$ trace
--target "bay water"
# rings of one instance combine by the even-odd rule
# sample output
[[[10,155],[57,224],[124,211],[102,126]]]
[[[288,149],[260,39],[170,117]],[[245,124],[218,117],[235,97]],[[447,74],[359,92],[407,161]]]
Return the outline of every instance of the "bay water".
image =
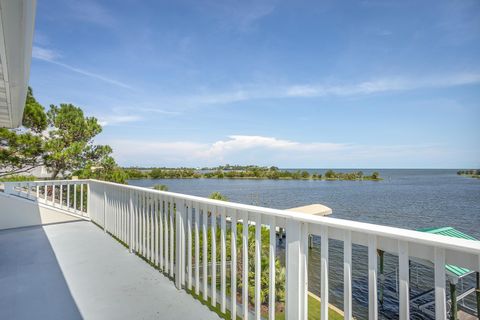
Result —
[[[456,174],[457,170],[445,169],[358,169],[367,174],[377,170],[384,181],[329,181],[307,180],[255,180],[233,179],[154,179],[130,180],[128,184],[145,187],[151,187],[156,184],[168,185],[169,191],[207,197],[213,192],[219,192],[228,197],[229,201],[282,209],[317,203],[323,204],[333,209],[331,217],[411,229],[451,226],[480,240],[480,180]],[[367,248],[353,245],[353,266],[352,283],[354,316],[360,319],[368,318]],[[398,307],[396,273],[398,259],[395,255],[385,254],[385,282],[379,285],[384,287],[384,297],[383,304],[379,306],[380,319],[398,319]],[[331,240],[329,248],[329,281],[330,287],[329,298],[331,303],[341,309],[343,308],[343,247],[341,242]],[[433,287],[433,269],[412,262],[411,269],[411,297]],[[317,294],[320,292],[320,239],[315,237],[313,247],[309,253],[309,290]],[[412,318],[423,319],[428,317],[412,308]],[[473,275],[466,278],[462,284],[465,288],[473,285]],[[326,169],[304,169],[312,173],[324,173]],[[464,302],[473,307],[473,298]],[[337,169],[336,171],[345,172],[352,171],[348,169]]]

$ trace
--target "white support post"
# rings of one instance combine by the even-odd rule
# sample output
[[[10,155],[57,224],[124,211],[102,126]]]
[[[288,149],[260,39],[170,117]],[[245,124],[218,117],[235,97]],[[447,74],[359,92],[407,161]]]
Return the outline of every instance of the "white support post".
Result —
[[[352,252],[351,231],[346,229],[344,232],[344,318],[347,320],[352,320]]]
[[[269,253],[269,313],[269,320],[275,320],[275,309],[276,303],[275,299],[276,295],[275,290],[276,290],[275,285],[275,278],[276,268],[275,264],[276,258],[276,221],[275,216],[270,216],[270,223],[269,230],[270,234]]]
[[[374,320],[378,319],[378,313],[377,290],[377,240],[375,235],[369,235],[368,240],[368,270],[369,268],[368,279],[369,284],[368,286],[369,298],[368,302],[369,306],[369,319]]]
[[[164,219],[164,204],[163,197],[159,195],[159,267],[161,271],[164,271]]]
[[[52,206],[55,207],[55,191],[56,187],[55,189],[55,184],[52,184]]]
[[[188,278],[187,285],[188,290],[192,290],[192,231],[191,227],[192,223],[192,215],[193,213],[191,200],[188,204],[187,213],[187,274]]]
[[[80,187],[80,210],[82,213],[83,216],[83,198],[84,200],[83,195],[83,184],[81,184]]]
[[[435,319],[437,320],[446,319],[447,315],[446,310],[446,290],[445,261],[445,250],[442,248],[434,248],[434,266],[435,288]]]
[[[200,211],[200,207],[197,202],[195,206],[195,223],[194,227],[195,231],[195,294],[198,296],[200,292],[200,246],[199,227]]]
[[[328,319],[329,292],[328,274],[329,254],[329,243],[328,226],[321,226],[321,287],[321,319]]]
[[[242,260],[243,266],[249,266],[248,257],[248,235],[249,231],[248,230],[249,226],[248,221],[248,213],[249,212],[245,211],[242,216],[243,222],[243,226],[242,249]],[[248,305],[249,307],[248,296],[248,267],[244,267],[242,271],[242,281],[243,279],[242,288],[242,299],[243,319],[248,320],[249,310]]]
[[[133,191],[134,190],[130,190],[129,193],[129,252],[132,253],[133,253],[133,244],[134,240],[133,236],[134,228],[134,221],[133,212],[134,212],[132,195]]]
[[[300,320],[304,319],[304,302],[305,290],[302,273],[303,272],[304,250],[302,231],[302,223],[289,218],[286,223],[286,320],[300,319]]]
[[[91,214],[92,210],[91,205],[91,201],[90,201],[92,197],[91,190],[91,182],[89,181],[86,185],[87,189],[86,191],[87,195],[86,206],[86,210],[87,216],[91,219],[92,219]]]
[[[202,221],[203,246],[202,254],[203,278],[203,298],[206,302],[208,298],[208,247],[207,249],[208,243],[207,233],[208,219],[208,213],[207,206],[203,204],[202,209],[203,218]]]
[[[255,267],[255,294],[254,298],[255,304],[254,302],[255,308],[255,320],[261,320],[261,304],[260,300],[261,284],[261,226],[262,228],[261,219],[261,214],[256,212],[255,217],[255,255],[254,259]]]
[[[211,245],[211,264],[212,262],[211,269],[212,273],[211,282],[211,287],[212,291],[211,302],[214,307],[216,307],[216,265],[217,261],[216,256],[216,213],[217,207],[212,207],[211,210],[211,235],[212,233],[211,240],[212,240]]]
[[[180,201],[176,203],[175,222],[176,231],[175,234],[176,238],[175,249],[175,268],[176,266],[175,275],[175,283],[178,290],[182,289],[182,283],[184,268],[183,269],[184,251],[183,241],[184,227],[184,204]]]
[[[408,242],[403,241],[399,241],[398,245],[399,257],[399,320],[407,320],[410,318],[409,315],[409,263]]]
[[[220,277],[221,287],[221,307],[220,311],[225,314],[226,310],[226,208],[223,206],[221,214],[221,232],[220,236],[221,246],[221,270],[220,274],[221,278]]]
[[[236,210],[234,210],[231,215],[231,319],[236,320],[237,314],[236,310],[237,304],[237,244],[237,219]]]
[[[169,271],[170,271],[169,275],[174,278],[174,229],[174,225],[175,205],[173,198],[174,197],[169,197],[170,208],[170,212],[169,216],[170,222],[169,221],[170,229],[169,233],[170,239],[170,264]]]
[[[159,219],[160,215],[159,202],[159,198],[158,194],[153,196],[154,200],[154,209],[155,233],[155,265],[160,268],[159,257],[159,237],[160,221]]]
[[[77,194],[76,189],[77,191],[77,186],[78,185],[74,184],[74,205],[73,207],[74,211],[77,211]]]
[[[61,183],[59,187],[60,189],[60,196],[59,194],[60,202],[60,207],[63,207],[63,186]]]

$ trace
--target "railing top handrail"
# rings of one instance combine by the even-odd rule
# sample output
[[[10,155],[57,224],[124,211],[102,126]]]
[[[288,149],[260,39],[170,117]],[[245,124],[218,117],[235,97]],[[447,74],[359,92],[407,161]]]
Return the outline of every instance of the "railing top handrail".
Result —
[[[184,194],[158,190],[135,186],[127,185],[92,179],[89,180],[93,182],[125,188],[132,190],[180,198],[186,201],[192,201],[207,205],[217,206],[255,213],[266,214],[307,223],[317,224],[355,232],[363,233],[417,243],[477,254],[480,254],[480,241],[469,240],[465,239],[453,239],[449,237],[400,228],[335,218],[320,216],[314,216],[298,212],[293,212],[285,210],[249,205],[227,201],[222,201]]]
[[[49,184],[56,183],[73,183],[84,182],[86,183],[92,180],[90,179],[64,179],[60,180],[43,180],[23,181],[7,181],[3,183],[8,184],[24,184],[33,183],[44,184],[51,183]]]

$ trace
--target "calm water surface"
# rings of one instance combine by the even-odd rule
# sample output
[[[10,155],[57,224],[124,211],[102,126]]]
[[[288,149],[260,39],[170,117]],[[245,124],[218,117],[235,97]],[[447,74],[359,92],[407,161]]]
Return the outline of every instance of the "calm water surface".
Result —
[[[451,226],[480,240],[480,180],[456,175],[456,170],[395,170],[378,169],[384,181],[319,181],[199,179],[151,180],[131,180],[128,184],[146,187],[150,187],[156,184],[166,184],[170,191],[201,196],[207,196],[216,190],[227,196],[230,201],[282,209],[315,203],[322,203],[333,209],[332,217],[412,229],[427,227]],[[367,250],[363,247],[354,245],[353,298],[355,316],[361,319],[368,317]],[[329,251],[329,259],[330,303],[343,308],[343,253],[342,244],[331,240]],[[390,274],[386,276],[384,303],[380,308],[381,318],[390,319],[398,317],[398,302],[396,294],[395,268],[398,259],[394,256],[386,255],[385,272]],[[411,274],[411,295],[433,287],[433,270],[413,264]],[[309,289],[318,294],[320,289],[320,239],[314,239],[314,248],[310,251],[309,262]],[[324,169],[312,169],[308,171],[324,173]],[[370,174],[373,170],[364,169],[364,174]],[[465,286],[471,284],[472,278],[466,280]],[[426,317],[422,315],[415,315],[420,319]]]

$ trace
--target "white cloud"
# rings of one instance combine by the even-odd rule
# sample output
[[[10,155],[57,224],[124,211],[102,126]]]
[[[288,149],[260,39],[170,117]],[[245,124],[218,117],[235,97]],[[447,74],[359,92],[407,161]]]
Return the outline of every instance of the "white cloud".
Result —
[[[248,135],[232,135],[227,138],[209,143],[202,143],[187,141],[165,141],[123,140],[101,141],[112,146],[116,158],[122,165],[140,165],[153,166],[157,165],[176,166],[208,166],[226,163],[245,164],[274,165],[285,167],[385,167],[417,166],[422,161],[435,165],[441,165],[431,159],[445,159],[451,153],[439,146],[425,145],[399,145],[391,146],[320,142],[301,142],[271,137]]]
[[[98,117],[100,125],[103,126],[113,125],[139,121],[143,119],[143,118],[137,115],[111,115],[107,116],[100,116]]]
[[[37,46],[33,46],[32,51],[32,57],[41,60],[48,61],[52,61],[60,57],[60,55],[56,52],[50,49],[44,48]]]
[[[79,1],[73,0],[75,1],[69,1],[67,2],[70,12],[69,17],[82,21],[92,23],[103,26],[110,27],[115,26],[116,20],[110,12],[103,6],[99,3],[95,1],[91,0],[85,0]]]
[[[445,76],[441,76],[420,78],[387,78],[361,82],[360,83],[343,85],[326,85],[318,84],[296,85],[288,87],[286,91],[286,95],[292,97],[308,97],[331,96],[341,96],[364,95],[387,92],[413,90],[425,88],[438,88],[449,87],[480,83],[480,73],[460,73]]]
[[[303,84],[281,85],[251,85],[241,86],[229,91],[204,93],[167,98],[163,98],[165,104],[177,107],[190,107],[210,105],[220,105],[252,100],[265,99],[303,98],[326,97],[338,97],[361,96],[384,93],[434,88],[445,88],[465,85],[480,84],[480,73],[471,72],[473,73],[455,73],[455,74],[413,78],[401,77],[380,78],[356,83],[346,84],[327,84],[321,83]]]
[[[61,55],[55,51],[51,49],[45,48],[38,46],[34,46],[32,50],[32,57],[36,59],[60,66],[64,68],[82,75],[92,78],[124,88],[131,89],[134,88],[127,84],[108,77],[79,68],[61,62],[57,60]]]
[[[273,13],[276,7],[276,1],[264,0],[260,1],[213,1],[201,2],[200,10],[206,10],[206,14],[210,15],[217,19],[226,28],[231,28],[231,26],[242,32],[247,32],[252,30],[257,22]]]

